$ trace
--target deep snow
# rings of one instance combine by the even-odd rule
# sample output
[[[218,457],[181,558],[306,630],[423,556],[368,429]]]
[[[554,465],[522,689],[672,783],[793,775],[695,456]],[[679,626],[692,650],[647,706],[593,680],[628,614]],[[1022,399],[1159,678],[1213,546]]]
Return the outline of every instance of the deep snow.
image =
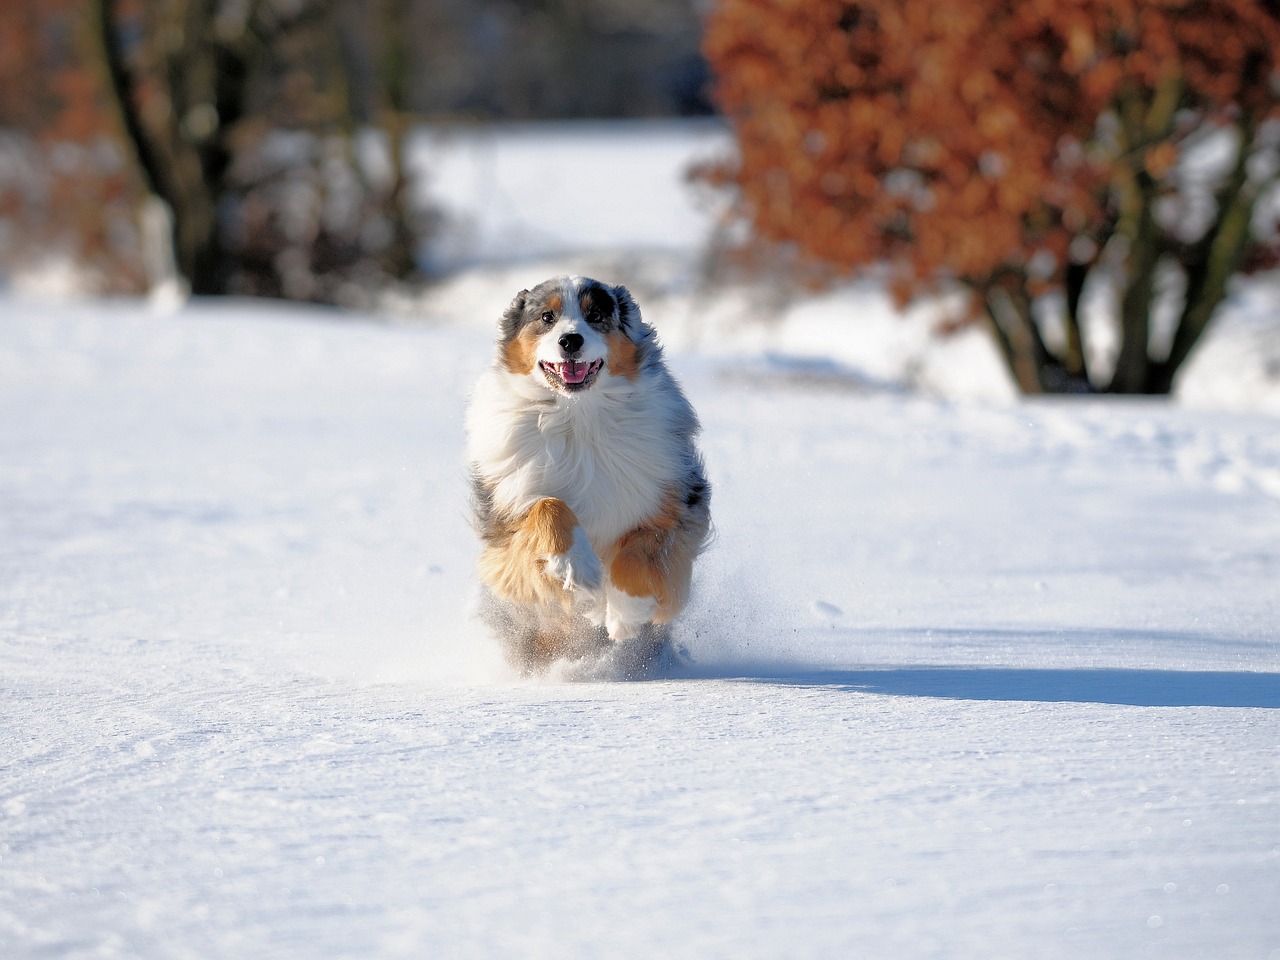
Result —
[[[609,253],[582,267],[634,285],[703,421],[717,535],[696,576],[694,604],[677,632],[693,664],[648,682],[567,684],[514,678],[469,614],[475,544],[466,522],[461,416],[468,386],[492,354],[491,327],[513,292],[577,261],[485,268],[456,277],[412,310],[431,323],[388,324],[260,303],[195,304],[169,314],[135,303],[58,304],[0,301],[0,957],[539,957],[1280,958],[1280,435],[1273,407],[1274,294],[1253,285],[1180,387],[1180,402],[1014,402],[982,338],[929,341],[927,310],[902,320],[865,284],[786,306],[769,324],[742,322],[761,302],[750,289],[705,303],[684,255]]]

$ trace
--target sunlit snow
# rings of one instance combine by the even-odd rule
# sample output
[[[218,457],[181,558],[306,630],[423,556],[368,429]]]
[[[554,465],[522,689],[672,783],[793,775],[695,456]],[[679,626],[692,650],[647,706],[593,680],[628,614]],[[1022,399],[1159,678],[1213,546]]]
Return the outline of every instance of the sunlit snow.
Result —
[[[626,254],[627,216],[616,215],[608,248],[472,268],[390,319],[246,302],[198,303],[164,314],[139,303],[0,302],[0,957],[750,957],[1280,958],[1280,437],[1267,365],[1279,295],[1258,284],[1238,295],[1231,324],[1199,356],[1174,401],[1016,401],[980,335],[940,344],[926,337],[928,316],[895,317],[876,288],[860,283],[759,316],[749,290],[706,292],[664,251]],[[515,677],[470,614],[476,544],[467,523],[461,416],[470,383],[491,357],[494,322],[514,292],[554,271],[609,268],[636,289],[704,423],[716,536],[696,575],[694,600],[676,635],[690,662],[644,682],[562,683]]]

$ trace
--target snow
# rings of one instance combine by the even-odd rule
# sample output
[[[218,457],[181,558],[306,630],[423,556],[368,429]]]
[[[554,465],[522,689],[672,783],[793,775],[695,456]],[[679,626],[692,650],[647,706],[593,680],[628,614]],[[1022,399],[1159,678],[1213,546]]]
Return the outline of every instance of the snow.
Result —
[[[717,201],[691,188],[686,178],[690,165],[722,157],[731,142],[723,125],[711,120],[685,121],[651,120],[626,123],[592,121],[551,124],[491,124],[432,128],[418,133],[412,146],[413,168],[425,188],[423,199],[439,211],[447,226],[430,252],[431,266],[440,271],[481,264],[556,257],[623,244],[633,250],[687,253],[704,245],[714,231]]]
[[[864,284],[783,305],[769,322],[742,319],[760,304],[750,289],[706,298],[675,255],[610,251],[475,268],[440,285],[413,322],[247,302],[192,303],[167,313],[136,302],[0,300],[0,957],[1067,957],[1280,958],[1280,766],[1280,441],[1266,371],[1268,287],[1249,286],[1177,401],[1015,401],[982,338],[933,341],[926,309],[894,322],[880,293]],[[513,293],[555,271],[612,265],[634,286],[703,422],[716,532],[677,637],[692,661],[641,683],[566,683],[516,678],[470,614],[476,544],[467,524],[461,421],[468,387],[492,355],[492,324]]]

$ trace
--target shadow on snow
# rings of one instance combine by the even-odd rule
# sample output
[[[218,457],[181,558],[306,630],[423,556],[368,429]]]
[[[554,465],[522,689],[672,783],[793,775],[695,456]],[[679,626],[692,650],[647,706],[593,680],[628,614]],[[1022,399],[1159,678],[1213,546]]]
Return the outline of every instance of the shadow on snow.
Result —
[[[1151,707],[1219,707],[1280,709],[1280,672],[1241,670],[1189,670],[1118,667],[1028,667],[935,663],[833,667],[804,662],[833,635],[827,630],[811,631],[792,662],[782,650],[778,660],[728,657],[700,662],[696,655],[683,659],[675,669],[660,671],[668,679],[717,679],[750,683],[819,688],[893,696],[982,701],[1106,704]],[[1016,629],[916,628],[890,631],[887,637],[842,630],[835,647],[855,651],[869,638],[879,647],[888,638],[920,653],[919,642],[923,638],[944,648],[932,653],[946,657],[945,648],[955,645],[957,652],[1037,650],[1062,643],[1084,650],[1120,649],[1157,657],[1162,650],[1172,657],[1221,643],[1220,638],[1195,632],[1075,629],[1044,631]],[[1273,651],[1275,640],[1232,641],[1236,645]],[[762,636],[747,645],[767,650]]]
[[[1065,702],[1161,707],[1245,707],[1280,709],[1280,673],[1193,671],[1139,669],[1058,669],[931,666],[850,670],[797,669],[793,673],[784,668],[772,671],[763,665],[746,669],[735,677],[732,667],[719,672],[719,678],[751,683],[824,688],[884,695],[982,701]],[[712,678],[694,666],[687,675],[694,678]]]

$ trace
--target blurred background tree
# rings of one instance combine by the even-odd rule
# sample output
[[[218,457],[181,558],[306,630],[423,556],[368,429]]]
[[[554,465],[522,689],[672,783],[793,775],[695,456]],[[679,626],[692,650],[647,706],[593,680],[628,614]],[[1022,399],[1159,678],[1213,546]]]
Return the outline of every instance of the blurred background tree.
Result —
[[[162,281],[167,270],[195,293],[263,295],[351,303],[391,281],[415,276],[420,245],[437,224],[417,182],[425,175],[406,152],[414,126],[435,121],[664,116],[709,113],[697,0],[120,0],[6,0],[0,7],[0,274],[50,257],[71,263],[93,290],[134,292]]]
[[[1122,393],[1165,393],[1225,295],[1232,274],[1276,262],[1276,205],[1267,198],[1277,176],[1278,4],[1248,0],[878,0],[721,0],[708,24],[705,51],[718,79],[717,98],[733,124],[739,157],[711,174],[737,190],[740,213],[763,241],[788,247],[799,259],[845,270],[887,264],[902,301],[959,284],[971,294],[972,318],[985,317],[1020,389],[1026,393],[1104,390]],[[1118,347],[1108,356],[1090,348],[1084,306],[1107,302],[1118,326]]]
[[[0,5],[0,263],[23,269],[40,269],[47,260],[72,263],[105,293],[139,290],[146,282],[136,210],[143,188],[123,149],[101,73],[96,69],[96,37],[81,0],[42,0],[38,3],[9,1]]]
[[[381,18],[396,12],[390,3],[367,9],[351,0],[94,0],[102,57],[127,140],[151,194],[163,200],[172,218],[173,251],[177,269],[195,294],[236,293],[344,303],[412,271],[414,235],[399,178],[400,156],[387,156],[401,141],[378,133],[377,122],[394,120],[394,110],[373,107],[387,103],[385,70],[357,74],[358,59],[381,63],[388,54],[370,47],[395,30],[378,28]]]

